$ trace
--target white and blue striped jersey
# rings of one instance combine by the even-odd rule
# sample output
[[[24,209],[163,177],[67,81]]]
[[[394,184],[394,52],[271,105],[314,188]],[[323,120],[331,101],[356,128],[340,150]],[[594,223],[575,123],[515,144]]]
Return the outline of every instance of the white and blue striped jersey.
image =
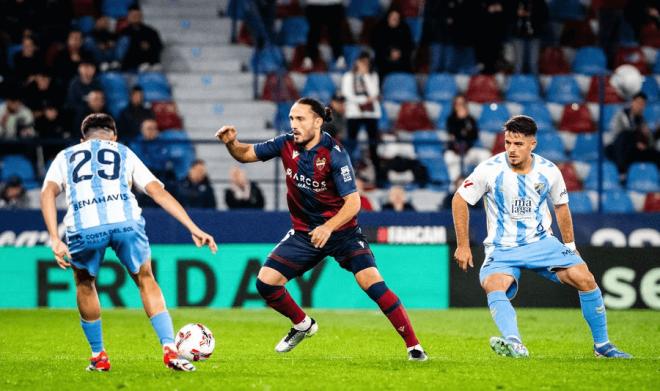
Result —
[[[141,210],[131,189],[134,184],[141,192],[151,182],[155,181],[164,186],[128,147],[116,142],[96,139],[92,139],[65,149],[58,154],[49,168],[44,181],[44,189],[48,182],[53,182],[65,191],[68,208],[64,223],[67,229],[79,230],[108,224],[141,219]]]
[[[487,237],[483,242],[485,246],[508,247],[516,247],[535,242],[551,234],[552,217],[548,207],[547,200],[556,205],[568,203],[568,193],[561,173],[557,166],[548,160],[536,154],[532,154],[533,160],[531,171],[524,175],[515,173],[509,166],[506,152],[502,152],[481,163],[465,181],[457,191],[465,201],[473,205],[483,196],[487,219]]]

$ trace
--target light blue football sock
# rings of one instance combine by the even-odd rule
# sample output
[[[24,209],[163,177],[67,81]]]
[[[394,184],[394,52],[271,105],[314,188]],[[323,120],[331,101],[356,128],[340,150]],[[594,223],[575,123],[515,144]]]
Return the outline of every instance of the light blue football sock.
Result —
[[[98,353],[104,350],[103,342],[102,337],[102,326],[101,319],[94,321],[90,322],[85,320],[81,318],[81,325],[84,333],[88,342],[93,353]]]
[[[488,304],[492,317],[501,333],[504,338],[511,337],[516,337],[520,342],[521,340],[517,324],[517,320],[515,311],[504,291],[494,291],[487,294]]]
[[[606,312],[601,292],[599,288],[593,290],[584,292],[580,290],[579,297],[583,315],[589,326],[590,327],[593,338],[595,344],[602,344],[608,342],[609,338],[608,339]]]
[[[168,311],[164,311],[157,314],[150,318],[151,323],[158,336],[161,345],[169,344],[170,343],[174,343],[174,334],[172,320]]]

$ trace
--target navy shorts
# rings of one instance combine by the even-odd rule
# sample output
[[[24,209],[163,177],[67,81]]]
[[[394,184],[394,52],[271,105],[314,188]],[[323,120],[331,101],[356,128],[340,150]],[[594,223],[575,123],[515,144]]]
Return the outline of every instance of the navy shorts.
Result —
[[[360,228],[358,227],[333,233],[324,247],[319,249],[313,246],[308,232],[290,230],[275,248],[270,253],[264,265],[280,272],[289,280],[302,275],[314,267],[326,257],[331,255],[338,262],[341,267],[355,274],[367,268],[376,266],[375,259],[367,241]]]

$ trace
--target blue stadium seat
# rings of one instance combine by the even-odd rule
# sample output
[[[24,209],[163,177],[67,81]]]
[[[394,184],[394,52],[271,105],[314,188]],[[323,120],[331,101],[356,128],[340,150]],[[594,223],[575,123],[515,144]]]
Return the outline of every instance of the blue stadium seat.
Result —
[[[646,193],[653,192],[660,192],[660,175],[655,164],[649,163],[634,163],[629,167],[627,182],[627,189],[630,190]]]
[[[286,132],[290,131],[290,126],[289,115],[290,109],[294,102],[277,102],[277,108],[274,120],[274,125],[275,129],[279,132]]]
[[[557,132],[544,132],[537,134],[537,146],[534,151],[536,153],[547,159],[556,163],[566,161],[567,159],[564,150],[564,146]]]
[[[124,17],[128,14],[128,10],[130,6],[134,5],[135,0],[103,0],[102,7],[102,14],[108,16],[112,18],[117,19]]]
[[[301,16],[293,16],[283,19],[281,28],[280,29],[278,37],[278,41],[280,45],[291,46],[295,47],[296,46],[306,44],[307,35],[309,28],[306,18]]]
[[[660,102],[655,102],[651,103],[649,102],[646,107],[644,111],[644,117],[648,125],[652,129],[656,129],[660,124]]]
[[[429,159],[419,159],[422,165],[426,167],[429,175],[429,179],[432,185],[440,190],[447,190],[450,184],[450,180],[446,165],[446,164],[443,158],[433,158]]]
[[[659,95],[659,88],[656,80],[653,75],[645,76],[642,86],[641,91],[647,95],[649,102],[654,102],[658,100]]]
[[[619,104],[606,104],[602,113],[603,117],[604,131],[606,132],[611,129],[612,121],[617,112],[623,108],[623,105]]]
[[[540,92],[540,86],[537,78],[533,75],[528,75],[518,74],[510,76],[508,87],[506,91],[506,100],[520,103],[533,102],[541,101]]]
[[[351,0],[349,4],[346,12],[348,17],[351,17],[361,19],[367,17],[378,17],[381,12],[380,0]]]
[[[546,100],[555,103],[566,104],[578,102],[582,102],[582,98],[579,87],[573,76],[569,75],[557,75],[552,77],[546,92]]]
[[[182,180],[187,176],[190,167],[195,158],[195,150],[184,130],[170,129],[160,132],[159,139],[166,142],[166,146],[165,148],[168,158],[171,162],[177,179]]]
[[[589,161],[593,161],[598,159],[598,133],[579,133],[577,136],[575,146],[571,154],[572,158],[575,160]]]
[[[93,29],[95,25],[95,19],[93,16],[87,15],[85,16],[81,16],[80,18],[76,19],[72,22],[75,27],[79,30],[85,35],[89,34]]]
[[[572,72],[577,73],[591,75],[601,74],[607,71],[607,60],[604,52],[602,48],[591,46],[583,47],[577,50],[572,66]]]
[[[125,79],[121,73],[117,72],[103,72],[98,77],[100,82],[107,100],[114,100],[129,99],[129,90],[128,85]]]
[[[417,158],[421,160],[426,159],[439,159],[443,158],[443,146],[442,142],[439,138],[437,132],[433,131],[417,131],[413,133],[413,145],[414,145]]]
[[[19,177],[22,181],[25,188],[29,190],[39,186],[35,180],[35,173],[31,162],[27,158],[22,155],[7,155],[2,160],[1,169],[0,182],[4,182],[13,177]]]
[[[307,75],[307,78],[301,94],[306,97],[311,97],[327,104],[331,101],[331,99],[335,92],[336,87],[332,79],[328,73],[311,73]]]
[[[353,45],[347,44],[343,46],[343,53],[348,69],[351,69],[353,66],[355,61],[363,50],[363,48],[359,45]],[[332,66],[336,65],[333,62]]]
[[[378,121],[378,126],[379,132],[381,132],[386,133],[390,131],[392,126],[391,125],[388,117],[383,111]]]
[[[146,102],[173,100],[172,99],[170,87],[166,77],[163,73],[155,72],[146,72],[138,74],[137,84],[143,88]]]
[[[421,38],[422,32],[422,26],[423,22],[421,17],[409,17],[405,19],[405,20],[409,27],[414,44],[418,44]]]
[[[284,57],[280,49],[274,46],[267,46],[262,49],[254,53],[251,59],[251,64],[252,70],[262,74],[266,74],[276,72],[280,70],[284,67]]]
[[[117,44],[115,50],[116,54],[116,58],[120,61],[124,58],[130,46],[130,38],[127,36],[122,36],[117,40]]]
[[[388,101],[400,102],[409,101],[417,101],[421,99],[419,94],[416,80],[413,74],[407,73],[391,73],[385,77],[382,87],[383,100]]]
[[[7,64],[11,70],[14,68],[14,56],[19,52],[22,50],[22,44],[12,44],[14,45],[9,45],[7,48]]]
[[[451,102],[457,93],[458,89],[453,75],[446,73],[434,73],[429,76],[426,82],[424,93],[425,100],[439,102]]]
[[[438,129],[442,129],[446,130],[447,128],[447,118],[451,115],[453,108],[452,102],[446,102],[441,104],[441,107],[440,112],[438,118],[436,122],[436,126]]]
[[[590,213],[594,212],[594,208],[590,198],[587,192],[581,191],[575,192],[569,192],[569,198],[570,210],[574,213]]]
[[[603,190],[617,190],[621,188],[618,177],[618,172],[616,167],[611,161],[605,161],[603,164]],[[598,190],[598,176],[597,163],[592,163],[586,178],[583,183],[586,190]]]
[[[563,21],[568,20],[580,20],[584,19],[585,15],[585,9],[580,0],[550,0],[548,5],[551,19]]]
[[[128,106],[129,102],[129,97],[124,97],[126,98],[109,99],[106,101],[106,105],[110,113],[114,118],[118,118],[123,110]]]
[[[549,131],[553,132],[556,131],[551,115],[545,103],[543,102],[532,102],[523,104],[522,113],[523,114],[531,117],[536,121],[539,132],[544,132]]]
[[[478,121],[478,127],[480,131],[497,132],[501,130],[504,123],[510,118],[510,114],[507,108],[504,104],[492,103],[487,103],[482,105],[482,111]]]
[[[635,212],[633,204],[629,196],[625,190],[608,190],[602,194],[603,199],[602,200],[603,212],[608,213],[633,213]]]

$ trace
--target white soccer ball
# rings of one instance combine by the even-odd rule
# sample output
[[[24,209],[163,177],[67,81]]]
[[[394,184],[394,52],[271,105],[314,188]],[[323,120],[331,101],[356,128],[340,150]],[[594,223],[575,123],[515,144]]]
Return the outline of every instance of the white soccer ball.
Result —
[[[192,323],[184,326],[179,330],[176,336],[175,341],[179,356],[191,361],[203,361],[209,358],[213,352],[215,347],[215,339],[212,332],[205,325],[198,323]]]
[[[610,79],[610,83],[621,97],[628,99],[641,90],[643,81],[643,77],[637,68],[629,64],[625,64],[618,67]]]

